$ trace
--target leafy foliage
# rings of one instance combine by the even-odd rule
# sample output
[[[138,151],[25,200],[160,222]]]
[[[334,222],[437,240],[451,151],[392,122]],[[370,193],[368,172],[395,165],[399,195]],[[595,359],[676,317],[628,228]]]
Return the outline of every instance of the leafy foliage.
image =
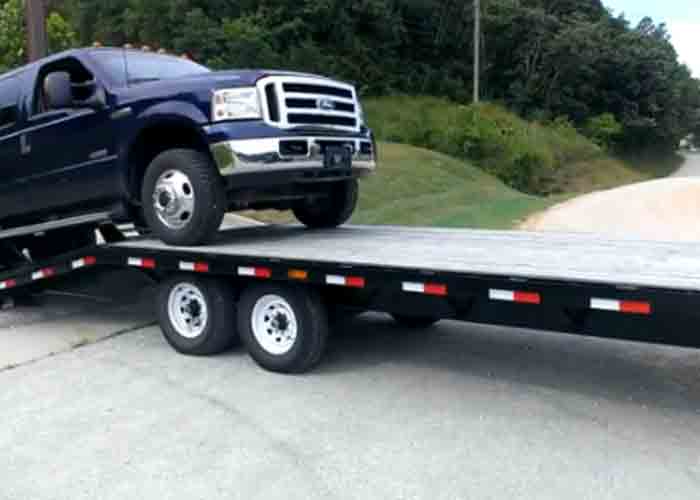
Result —
[[[12,0],[0,5],[0,70],[6,70],[20,64],[24,58],[24,43],[21,5],[19,0]]]
[[[415,145],[467,160],[499,178],[509,186],[527,193],[545,195],[567,192],[580,189],[607,187],[611,176],[620,175],[636,181],[641,179],[625,172],[625,166],[610,159],[604,150],[580,134],[568,120],[561,118],[545,123],[526,121],[496,104],[456,105],[446,100],[432,97],[397,96],[382,98],[368,99],[365,104],[369,123],[381,140]],[[573,185],[572,180],[579,176],[590,178],[598,176],[597,169],[608,171],[608,178],[593,182],[587,186]]]
[[[613,114],[609,113],[605,113],[591,118],[587,120],[584,130],[587,136],[591,138],[595,143],[604,148],[609,150],[613,147],[622,134],[623,130],[622,125],[618,122]]]
[[[24,62],[26,49],[25,44],[25,36],[24,17],[22,7],[22,0],[8,0],[0,3],[0,72],[18,66]],[[77,36],[69,22],[56,12],[51,12],[47,19],[47,28],[50,50],[59,51],[74,46],[77,42]]]

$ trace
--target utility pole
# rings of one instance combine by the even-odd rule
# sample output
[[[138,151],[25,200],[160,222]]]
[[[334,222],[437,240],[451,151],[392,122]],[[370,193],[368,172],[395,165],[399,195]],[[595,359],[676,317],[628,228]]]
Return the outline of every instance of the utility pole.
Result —
[[[474,0],[474,57],[473,96],[473,102],[477,104],[480,100],[480,67],[481,45],[481,13],[480,0]]]
[[[28,57],[30,62],[40,59],[46,56],[48,52],[48,43],[46,27],[46,0],[24,0],[27,32],[27,39]]]

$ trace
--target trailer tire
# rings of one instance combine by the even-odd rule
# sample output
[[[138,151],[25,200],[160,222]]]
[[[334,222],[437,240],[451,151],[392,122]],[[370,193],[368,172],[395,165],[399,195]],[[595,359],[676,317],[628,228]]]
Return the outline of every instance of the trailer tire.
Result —
[[[428,328],[432,326],[437,323],[441,319],[427,316],[415,316],[399,314],[392,314],[394,321],[400,325],[407,328],[417,329],[421,329]]]
[[[209,157],[199,151],[184,149],[172,149],[159,154],[147,168],[142,184],[141,195],[143,216],[155,236],[167,244],[179,246],[195,246],[211,241],[220,227],[226,208],[226,198],[222,182]]]
[[[288,286],[273,284],[260,284],[251,286],[243,292],[238,305],[238,322],[241,338],[255,362],[267,370],[282,373],[303,373],[309,371],[319,363],[324,352],[329,330],[327,312],[318,292],[312,289],[299,286]]]
[[[171,278],[160,284],[158,296],[158,315],[160,327],[167,342],[177,351],[183,354],[200,356],[217,354],[227,350],[239,343],[239,337],[237,333],[235,298],[232,287],[228,282],[215,278],[183,274]],[[196,324],[198,320],[204,324]]]
[[[307,200],[301,201],[293,207],[293,213],[298,220],[309,228],[330,228],[340,226],[349,220],[356,208],[359,194],[359,185],[356,179],[330,183],[328,190],[328,196],[311,201]]]

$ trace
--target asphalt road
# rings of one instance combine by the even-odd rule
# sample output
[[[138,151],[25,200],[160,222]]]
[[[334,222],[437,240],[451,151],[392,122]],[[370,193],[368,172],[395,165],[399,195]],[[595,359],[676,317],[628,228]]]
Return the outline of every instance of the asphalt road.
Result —
[[[330,498],[389,499],[400,498],[433,499],[691,499],[700,497],[700,351],[445,322],[425,331],[404,331],[382,315],[365,315],[335,329],[324,364],[311,375],[291,377],[263,372],[240,350],[212,358],[183,357],[170,350],[155,327],[127,329],[113,323],[116,312],[137,324],[152,321],[148,287],[140,300],[126,309],[108,296],[97,308],[93,299],[78,297],[51,298],[31,324],[37,334],[51,332],[57,320],[83,322],[88,310],[92,327],[116,334],[96,343],[24,363],[0,372],[0,499],[29,500],[154,498],[159,499],[322,499]],[[0,325],[0,335],[12,336],[16,325],[11,321]],[[104,282],[80,287],[88,291],[106,287]],[[115,290],[126,280],[112,276]]]
[[[696,177],[700,176],[700,154],[696,153],[691,154],[685,154],[686,161],[682,167],[676,172],[671,177]]]

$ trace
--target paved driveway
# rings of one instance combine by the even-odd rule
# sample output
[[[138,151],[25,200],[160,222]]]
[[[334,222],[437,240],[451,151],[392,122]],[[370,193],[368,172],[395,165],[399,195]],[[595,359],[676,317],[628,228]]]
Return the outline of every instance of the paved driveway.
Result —
[[[700,176],[700,153],[693,153],[691,154],[685,154],[686,161],[682,167],[678,171],[671,176],[675,177],[696,177]]]
[[[700,353],[696,351],[445,322],[424,332],[402,330],[383,316],[367,315],[336,329],[326,362],[314,374],[293,377],[265,373],[239,351],[212,358],[181,357],[166,346],[155,327],[140,329],[0,373],[0,498],[23,500],[131,499],[256,499],[395,498],[438,499],[485,498],[688,499],[700,496]],[[95,313],[92,324],[102,321]]]

